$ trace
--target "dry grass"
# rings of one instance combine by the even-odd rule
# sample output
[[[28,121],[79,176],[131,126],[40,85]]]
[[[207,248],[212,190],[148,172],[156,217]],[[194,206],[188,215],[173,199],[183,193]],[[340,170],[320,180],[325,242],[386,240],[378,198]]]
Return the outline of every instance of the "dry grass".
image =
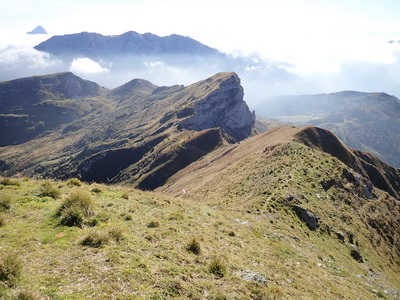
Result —
[[[0,246],[3,252],[17,251],[24,263],[14,286],[0,285],[0,297],[12,299],[19,291],[35,291],[35,299],[60,299],[107,298],[110,294],[120,298],[159,299],[173,298],[240,299],[373,299],[382,295],[389,299],[396,299],[389,291],[399,286],[398,271],[381,253],[374,252],[360,222],[355,219],[351,223],[342,225],[353,232],[367,261],[360,263],[353,259],[350,254],[352,247],[348,242],[342,243],[336,237],[321,230],[312,232],[289,210],[277,201],[274,209],[269,213],[270,201],[265,212],[255,213],[259,201],[239,202],[241,198],[249,199],[242,187],[232,190],[231,198],[240,204],[230,207],[219,204],[207,205],[187,199],[176,199],[149,192],[144,192],[111,186],[98,185],[102,192],[93,194],[91,203],[96,203],[96,214],[86,218],[81,227],[60,226],[53,213],[64,205],[73,192],[67,184],[60,183],[59,187],[64,199],[49,198],[44,201],[36,195],[42,181],[28,180],[13,188],[12,210],[6,216],[12,220],[0,227]],[[268,281],[268,286],[245,280],[235,274],[246,270],[261,273]],[[94,187],[84,184],[78,189],[82,193],[88,193]],[[324,201],[319,208],[316,201],[315,212],[322,217],[322,206],[331,202]],[[192,244],[201,249],[199,256],[188,250]],[[148,228],[149,221],[159,222],[160,226]],[[88,226],[88,218],[97,219],[96,224]],[[129,199],[124,199],[119,195],[129,191]],[[338,213],[333,219],[339,224],[341,219]],[[0,195],[11,192],[8,188],[0,191]],[[225,197],[222,193],[218,199],[224,201]],[[310,200],[309,205],[316,199],[307,196]],[[125,218],[129,213],[133,218]]]

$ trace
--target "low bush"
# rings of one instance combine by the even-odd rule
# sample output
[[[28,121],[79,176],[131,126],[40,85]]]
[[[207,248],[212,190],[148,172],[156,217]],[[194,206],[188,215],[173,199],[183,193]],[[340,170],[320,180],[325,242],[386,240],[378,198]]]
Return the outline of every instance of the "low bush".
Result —
[[[60,225],[72,227],[73,226],[81,227],[83,224],[84,220],[84,216],[81,209],[80,208],[76,206],[71,206],[73,207],[69,207],[62,210],[60,218]]]
[[[186,249],[194,254],[199,255],[201,253],[201,249],[200,244],[196,238],[194,236],[190,241],[186,247]]]
[[[77,178],[70,178],[67,182],[68,185],[71,186],[78,186],[78,187],[82,186],[83,182],[82,184],[82,181]]]
[[[103,233],[96,231],[91,231],[80,243],[81,245],[90,247],[97,248],[101,247],[108,243],[109,239],[109,236]]]
[[[22,263],[20,259],[17,254],[13,253],[6,253],[8,254],[3,254],[1,259],[0,260],[0,281],[3,281],[6,285],[11,286],[13,286],[18,278],[20,277],[22,268]]]
[[[3,212],[10,211],[12,207],[12,199],[13,199],[11,195],[7,194],[2,194],[4,195],[0,195],[0,212]]]
[[[46,182],[43,182],[39,189],[39,196],[42,197],[50,197],[54,199],[58,199],[61,195],[61,194],[60,190],[56,187],[49,181],[44,181]]]
[[[213,258],[208,267],[209,272],[217,277],[221,278],[225,276],[226,274],[226,264],[224,259],[220,257],[215,257],[217,258]]]
[[[62,215],[64,211],[73,207],[77,208],[82,212],[85,217],[89,217],[94,215],[94,201],[92,196],[90,193],[80,190],[75,190],[70,193],[70,194],[62,203],[58,210],[58,215]]]

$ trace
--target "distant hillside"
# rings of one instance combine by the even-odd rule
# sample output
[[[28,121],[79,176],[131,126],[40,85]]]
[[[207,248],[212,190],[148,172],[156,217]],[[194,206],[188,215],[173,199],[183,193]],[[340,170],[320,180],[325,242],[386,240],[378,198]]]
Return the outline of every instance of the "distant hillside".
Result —
[[[161,55],[188,55],[192,56],[201,55],[214,55],[220,52],[190,38],[175,34],[163,37],[158,36],[150,33],[140,34],[134,31],[130,31],[120,35],[108,36],[104,36],[100,34],[85,32],[74,34],[54,36],[34,47],[37,50],[49,53],[59,57],[69,58],[78,57],[86,57],[94,59],[118,56]]]
[[[65,73],[3,83],[0,93],[4,93],[2,111],[4,144],[22,143],[18,145],[0,148],[0,170],[5,174],[14,174],[19,173],[59,178],[77,176],[86,181],[108,182],[129,182],[143,189],[152,189],[163,184],[170,176],[224,143],[232,143],[242,140],[255,132],[255,117],[249,110],[243,99],[243,89],[240,84],[240,80],[235,73],[220,73],[210,78],[188,86],[158,87],[145,80],[136,79],[122,86],[112,90],[101,88],[95,84],[84,81],[70,73]],[[54,84],[45,84],[50,80],[54,80]],[[35,82],[27,86],[26,82]],[[37,131],[30,129],[40,127]]]
[[[382,93],[368,93],[348,91],[338,93],[314,95],[290,96],[282,96],[269,99],[256,107],[257,115],[278,120],[284,123],[319,126],[331,130],[349,147],[372,153],[393,166],[400,167],[400,134],[398,130],[400,123],[400,101],[395,97]]]
[[[62,124],[68,124],[76,120],[78,116],[83,116],[99,108],[104,105],[101,101],[102,88],[95,83],[83,80],[71,73],[61,73],[57,74],[24,78],[6,82],[0,82],[0,146],[19,144],[26,142],[37,137],[47,131],[53,130]]]

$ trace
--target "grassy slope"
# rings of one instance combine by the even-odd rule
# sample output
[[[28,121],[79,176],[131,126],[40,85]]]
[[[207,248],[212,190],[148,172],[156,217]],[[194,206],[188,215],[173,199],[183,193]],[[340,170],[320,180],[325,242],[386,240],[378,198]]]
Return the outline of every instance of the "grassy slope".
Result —
[[[394,288],[399,287],[399,271],[386,259],[382,259],[358,231],[359,223],[348,223],[348,229],[355,232],[366,262],[361,264],[349,256],[351,246],[347,243],[342,243],[320,230],[311,231],[285,206],[276,201],[273,207],[270,200],[266,201],[255,195],[246,195],[246,181],[239,185],[228,194],[215,195],[218,201],[210,197],[211,205],[190,200],[190,195],[180,199],[149,192],[143,192],[119,186],[93,185],[72,186],[66,182],[53,182],[61,192],[61,199],[38,196],[43,182],[30,179],[16,179],[17,185],[0,185],[0,197],[11,199],[11,210],[2,213],[6,220],[4,225],[0,227],[0,258],[11,252],[16,253],[22,261],[21,277],[13,285],[7,286],[0,280],[0,295],[7,299],[24,292],[42,299],[80,299],[85,298],[108,299],[162,299],[166,298],[221,299],[248,298],[269,299],[354,299],[393,298]],[[75,189],[90,192],[95,201],[95,213],[82,228],[61,226],[55,214],[61,203]],[[107,236],[109,241],[99,248],[82,246],[81,241],[88,235],[94,236],[93,231]],[[258,283],[242,280],[237,271],[249,270],[261,273],[268,279],[268,287]],[[225,277],[219,278],[209,272],[210,262],[220,256],[227,269]],[[193,236],[200,242],[201,253],[197,256],[185,249]],[[325,203],[331,207],[330,201],[320,202],[314,209],[321,217]],[[287,185],[280,183],[273,196],[284,195]],[[112,238],[111,232],[122,233],[123,239],[119,241]],[[243,170],[244,161],[233,167]],[[316,203],[312,195],[307,195],[311,203]],[[248,174],[257,174],[256,170],[248,169]],[[151,222],[156,224],[154,228],[148,227]],[[289,166],[282,164],[282,172]],[[288,181],[288,177],[280,177],[283,181]],[[226,183],[236,185],[233,180]]]

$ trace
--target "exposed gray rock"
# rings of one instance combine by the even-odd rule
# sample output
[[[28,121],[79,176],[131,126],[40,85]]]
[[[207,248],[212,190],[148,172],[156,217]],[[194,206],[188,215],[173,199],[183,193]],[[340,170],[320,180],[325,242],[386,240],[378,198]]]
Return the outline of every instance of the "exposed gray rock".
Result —
[[[293,209],[296,213],[299,218],[304,222],[305,222],[308,227],[312,230],[316,230],[318,227],[318,219],[314,214],[310,212],[305,208],[301,206],[297,205],[296,205],[292,207],[294,208]]]
[[[186,129],[199,131],[210,128],[220,127],[238,142],[250,136],[255,123],[255,114],[250,111],[246,103],[243,99],[244,93],[238,76],[233,72],[231,77],[221,83],[219,88],[212,92],[205,98],[199,101],[195,102],[191,115],[180,122],[180,127]]]
[[[352,249],[350,253],[351,256],[357,261],[361,263],[364,261],[362,256],[358,250],[356,249]]]
[[[264,285],[268,285],[268,282],[264,275],[263,275],[260,273],[248,270],[244,270],[240,271],[237,271],[236,274],[237,275],[247,281],[252,281],[260,283]]]
[[[344,243],[345,241],[345,236],[342,232],[338,231],[334,231],[334,232],[339,240]]]

